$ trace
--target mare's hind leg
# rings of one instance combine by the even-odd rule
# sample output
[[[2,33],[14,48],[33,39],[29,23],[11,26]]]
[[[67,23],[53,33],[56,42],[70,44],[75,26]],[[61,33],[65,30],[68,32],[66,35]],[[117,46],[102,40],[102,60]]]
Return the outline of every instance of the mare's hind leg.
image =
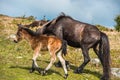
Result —
[[[37,64],[36,60],[39,54],[39,50],[37,48],[34,52],[32,60],[33,61],[32,64],[32,68],[30,69],[30,73],[34,72],[36,69],[40,74],[40,69]]]
[[[81,66],[77,68],[74,72],[75,73],[82,73],[83,70],[86,65],[90,60],[90,58],[88,52],[88,48],[87,50],[84,46],[82,49],[82,53],[84,57],[84,63],[83,61],[82,65],[79,65]]]
[[[61,51],[59,51],[57,55],[57,56],[59,59],[61,63],[64,70],[65,74],[64,78],[67,78],[68,77],[67,68],[65,62],[65,60],[63,59]]]
[[[100,49],[100,45],[98,45],[96,45],[93,49],[96,54],[100,60],[102,65],[103,65],[103,60],[102,55],[101,51],[102,52]],[[99,47],[99,49],[98,51],[97,46]]]

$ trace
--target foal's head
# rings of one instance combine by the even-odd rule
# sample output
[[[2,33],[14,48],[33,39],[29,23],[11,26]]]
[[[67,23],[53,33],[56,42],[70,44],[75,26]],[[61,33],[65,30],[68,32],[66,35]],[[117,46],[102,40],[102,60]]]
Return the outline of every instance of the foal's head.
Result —
[[[14,42],[17,43],[23,39],[24,37],[25,30],[23,29],[25,29],[23,25],[19,24],[16,26],[18,26],[18,30],[17,31],[15,39],[14,37]]]

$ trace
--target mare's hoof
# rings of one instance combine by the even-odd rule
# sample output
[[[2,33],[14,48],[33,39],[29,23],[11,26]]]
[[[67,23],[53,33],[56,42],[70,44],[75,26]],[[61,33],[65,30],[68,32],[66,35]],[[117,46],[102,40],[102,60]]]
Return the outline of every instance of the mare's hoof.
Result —
[[[41,71],[41,75],[43,76],[47,74],[46,71]]]
[[[29,72],[32,73],[36,70],[34,69],[30,69]]]
[[[65,61],[65,63],[68,71],[69,69],[70,71],[70,66],[69,61]],[[59,62],[54,65],[57,67],[62,67],[62,65],[60,61],[57,61]]]
[[[64,77],[66,80],[68,76],[68,74],[65,74]]]
[[[74,70],[74,73],[79,74],[80,74],[84,71],[82,70],[78,68],[79,69]]]
[[[68,64],[66,65],[68,72],[70,69],[70,65]]]
[[[35,69],[40,73],[41,73],[41,69],[39,68]]]
[[[59,60],[55,65],[55,67],[62,67],[61,62]]]
[[[103,76],[99,79],[102,80],[110,80],[110,79],[104,76]]]

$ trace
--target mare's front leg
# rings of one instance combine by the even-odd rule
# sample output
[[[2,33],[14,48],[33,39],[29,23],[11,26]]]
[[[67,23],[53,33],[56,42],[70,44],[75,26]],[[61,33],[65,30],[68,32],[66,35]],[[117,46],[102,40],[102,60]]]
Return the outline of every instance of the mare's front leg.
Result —
[[[84,46],[82,49],[82,53],[84,58],[84,63],[83,61],[82,65],[81,65],[73,72],[76,73],[82,73],[83,70],[86,65],[90,60],[90,58],[88,52],[88,48],[87,50]]]
[[[34,50],[34,52],[32,60],[32,68],[30,69],[30,73],[34,72],[36,69],[40,74],[40,69],[37,64],[36,60],[39,54],[39,49],[38,48]]]

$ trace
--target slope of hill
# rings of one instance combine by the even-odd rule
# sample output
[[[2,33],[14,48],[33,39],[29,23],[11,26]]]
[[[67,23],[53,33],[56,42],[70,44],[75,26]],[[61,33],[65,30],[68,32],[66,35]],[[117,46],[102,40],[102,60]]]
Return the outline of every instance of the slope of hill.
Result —
[[[54,66],[52,67],[46,76],[42,76],[37,72],[35,72],[31,74],[29,72],[30,67],[31,69],[32,62],[31,60],[33,53],[32,49],[30,47],[26,41],[24,41],[24,40],[17,44],[16,44],[8,39],[7,37],[12,34],[16,33],[17,25],[15,25],[20,23],[24,24],[28,24],[32,22],[31,20],[23,18],[15,18],[4,15],[0,15],[0,80],[57,80],[64,80],[63,75],[64,73],[62,68],[57,68]],[[100,63],[98,66],[97,66],[91,63],[91,62],[86,66],[83,74],[74,74],[73,71],[75,69],[83,62],[83,57],[81,53],[81,50],[70,47],[68,47],[68,55],[64,58],[66,59],[70,62],[71,66],[70,64],[71,70],[70,68],[68,79],[66,80],[99,80],[102,74],[102,67]],[[120,68],[120,33],[115,31],[109,32],[111,31],[104,31],[108,36],[110,41],[110,45],[111,51],[110,49],[111,55],[111,67],[115,67]],[[42,57],[39,57],[37,62],[42,70],[48,65],[50,57],[49,54],[45,54],[47,55],[42,55]],[[97,58],[97,57],[93,51],[92,48],[89,52],[91,58]],[[114,76],[110,76],[113,78],[110,80],[120,80],[120,78]],[[49,52],[45,52],[43,53],[47,53]]]
[[[16,18],[4,15],[1,14],[0,17],[0,33],[3,34],[8,35],[15,32],[16,28],[17,28],[17,24],[21,24],[20,23],[24,24],[28,24],[32,22],[32,20],[27,19],[29,18],[23,18],[25,19],[18,17],[20,18]]]

